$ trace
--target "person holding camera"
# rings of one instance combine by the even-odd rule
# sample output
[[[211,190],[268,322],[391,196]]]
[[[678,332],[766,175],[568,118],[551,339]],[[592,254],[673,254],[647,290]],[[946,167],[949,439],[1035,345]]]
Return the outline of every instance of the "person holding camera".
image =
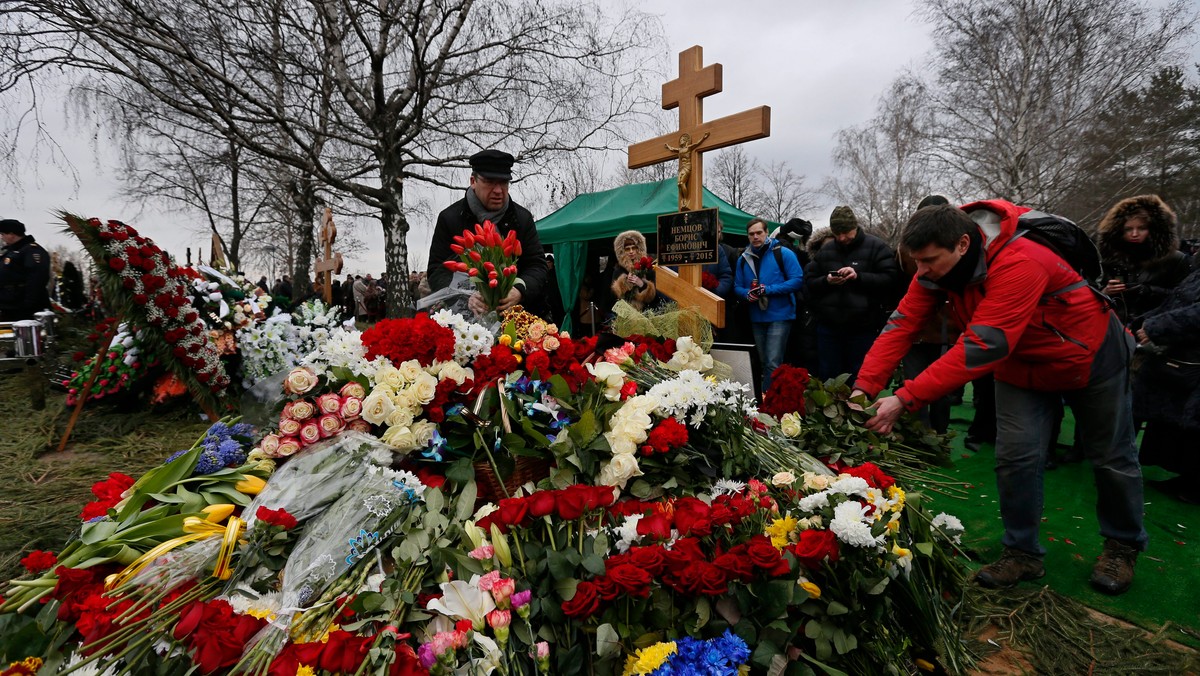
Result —
[[[847,372],[853,378],[884,323],[888,311],[893,307],[900,278],[898,262],[892,249],[881,239],[862,231],[852,210],[847,206],[837,206],[830,216],[830,236],[815,245],[811,263],[806,269],[805,280],[809,309],[816,316],[817,348],[817,375],[825,380]]]
[[[753,335],[762,368],[762,391],[767,392],[773,371],[782,363],[797,309],[795,295],[803,286],[803,271],[794,252],[767,235],[767,223],[762,218],[753,218],[746,229],[750,244],[738,259],[734,277],[734,294],[748,303]]]
[[[1113,299],[1116,311],[1126,325],[1136,329],[1141,317],[1159,306],[1190,272],[1191,258],[1180,250],[1176,229],[1176,215],[1160,197],[1150,194],[1123,199],[1108,211],[1097,228],[1102,261],[1107,280],[1103,292]]]

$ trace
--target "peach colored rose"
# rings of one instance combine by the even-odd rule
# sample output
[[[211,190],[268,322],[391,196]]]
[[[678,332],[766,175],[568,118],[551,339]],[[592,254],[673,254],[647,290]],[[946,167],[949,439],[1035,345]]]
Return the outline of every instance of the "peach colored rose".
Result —
[[[303,367],[298,367],[290,372],[286,378],[284,385],[285,392],[301,395],[305,394],[314,388],[318,381],[317,376],[310,369]]]

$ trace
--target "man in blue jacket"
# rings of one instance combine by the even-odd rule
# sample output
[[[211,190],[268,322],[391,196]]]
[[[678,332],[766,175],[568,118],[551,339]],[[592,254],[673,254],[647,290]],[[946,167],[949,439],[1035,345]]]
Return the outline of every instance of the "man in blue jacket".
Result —
[[[796,317],[795,293],[803,286],[803,271],[794,253],[767,235],[767,223],[762,219],[756,218],[749,222],[747,230],[749,245],[738,260],[735,273],[734,290],[737,297],[749,303],[753,334],[762,365],[762,391],[769,389],[772,372],[782,363],[792,325]]]

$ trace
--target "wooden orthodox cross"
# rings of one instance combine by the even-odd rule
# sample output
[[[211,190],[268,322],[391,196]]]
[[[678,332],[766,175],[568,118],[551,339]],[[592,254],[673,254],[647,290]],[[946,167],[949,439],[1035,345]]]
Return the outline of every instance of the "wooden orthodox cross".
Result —
[[[323,213],[320,235],[323,246],[323,258],[318,258],[315,267],[316,273],[322,284],[324,301],[328,305],[332,304],[332,285],[333,275],[341,273],[343,262],[341,253],[332,253],[332,247],[337,235],[337,229],[333,222],[332,209],[327,207]]]
[[[722,91],[722,64],[703,66],[702,47],[694,46],[679,54],[679,76],[662,86],[662,108],[668,110],[679,107],[679,130],[665,135],[629,146],[628,168],[634,169],[674,160],[680,163],[679,179],[680,211],[703,209],[702,153],[720,148],[766,137],[770,135],[770,107],[762,106],[707,122],[703,121],[703,98]],[[695,305],[714,326],[724,327],[724,300],[701,287],[701,265],[683,265],[678,275],[665,268],[657,269],[657,284],[660,290],[684,306]]]

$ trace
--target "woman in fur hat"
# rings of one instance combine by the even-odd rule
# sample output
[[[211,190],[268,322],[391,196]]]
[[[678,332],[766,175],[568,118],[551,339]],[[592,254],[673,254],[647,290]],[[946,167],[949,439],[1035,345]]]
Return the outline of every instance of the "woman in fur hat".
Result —
[[[614,241],[614,251],[618,264],[611,287],[614,296],[619,300],[624,300],[639,311],[653,305],[657,296],[653,268],[646,270],[638,270],[639,261],[648,256],[645,237],[641,233],[634,231],[626,231],[618,235]]]
[[[1115,301],[1118,314],[1125,323],[1136,325],[1138,319],[1161,304],[1175,287],[1190,273],[1191,258],[1179,250],[1176,232],[1176,215],[1158,195],[1141,195],[1122,200],[1110,209],[1098,226],[1099,245],[1105,272],[1109,280],[1103,291]]]

